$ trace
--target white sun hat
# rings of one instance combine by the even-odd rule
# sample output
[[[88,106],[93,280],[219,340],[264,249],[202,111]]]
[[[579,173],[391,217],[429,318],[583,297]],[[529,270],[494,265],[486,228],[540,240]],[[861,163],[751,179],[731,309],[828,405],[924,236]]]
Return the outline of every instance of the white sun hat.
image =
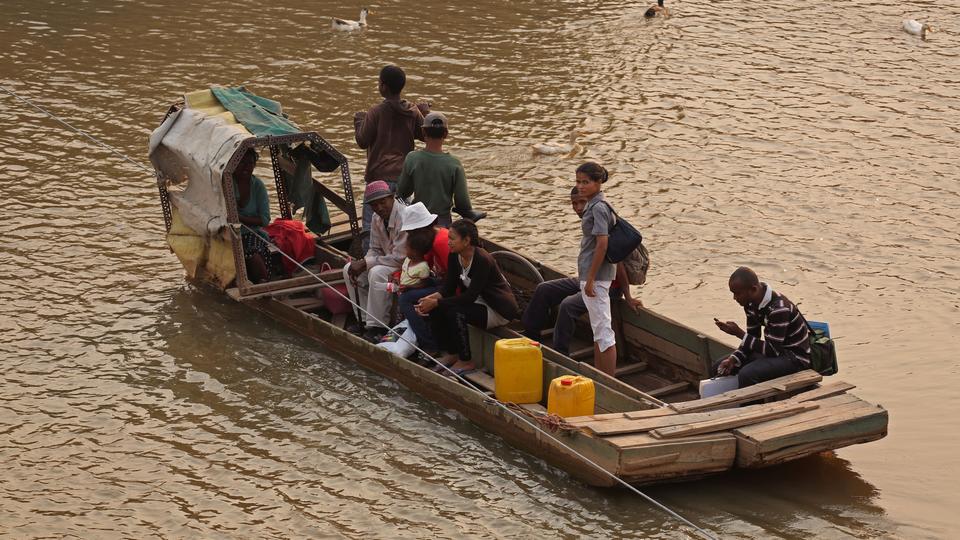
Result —
[[[430,212],[421,201],[417,203],[410,205],[403,209],[401,231],[408,231],[422,228],[433,224],[439,216]]]

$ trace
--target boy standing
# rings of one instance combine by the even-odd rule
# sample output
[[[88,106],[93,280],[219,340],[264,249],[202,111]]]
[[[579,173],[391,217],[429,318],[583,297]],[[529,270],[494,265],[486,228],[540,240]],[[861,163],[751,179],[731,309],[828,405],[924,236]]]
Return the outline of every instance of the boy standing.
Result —
[[[405,72],[397,66],[387,65],[380,71],[378,89],[384,100],[371,108],[366,112],[357,112],[354,116],[355,138],[359,148],[367,150],[367,161],[364,179],[368,183],[378,180],[385,180],[393,190],[402,170],[405,156],[414,149],[414,138],[422,139],[421,130],[423,119],[420,109],[415,105],[400,97],[406,81]],[[363,205],[363,231],[369,231],[372,217],[372,213],[369,205]],[[367,240],[363,246],[369,245]]]
[[[476,219],[478,215],[473,212],[466,184],[465,173],[462,165],[458,159],[447,152],[443,152],[443,143],[448,134],[448,120],[441,112],[430,112],[423,120],[423,132],[426,150],[414,151],[406,156],[397,186],[397,195],[403,199],[415,194],[414,202],[422,202],[430,213],[438,215],[438,225],[448,228],[452,222],[451,208],[455,206],[457,212],[465,217]]]

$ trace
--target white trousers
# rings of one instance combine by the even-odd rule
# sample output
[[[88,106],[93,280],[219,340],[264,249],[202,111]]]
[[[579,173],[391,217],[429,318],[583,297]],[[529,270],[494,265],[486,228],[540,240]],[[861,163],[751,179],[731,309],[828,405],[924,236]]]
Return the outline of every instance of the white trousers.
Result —
[[[353,283],[348,271],[349,263],[342,269],[349,298],[355,303],[365,309],[369,315],[365,313],[357,313],[358,319],[367,327],[385,327],[389,322],[389,312],[393,295],[385,289],[391,275],[398,269],[382,265],[370,268],[358,277],[356,287]]]
[[[611,303],[609,292],[611,281],[594,281],[594,297],[589,297],[583,292],[586,282],[580,281],[581,294],[587,309],[595,343],[597,343],[601,352],[605,351],[615,345],[615,334],[612,328]]]

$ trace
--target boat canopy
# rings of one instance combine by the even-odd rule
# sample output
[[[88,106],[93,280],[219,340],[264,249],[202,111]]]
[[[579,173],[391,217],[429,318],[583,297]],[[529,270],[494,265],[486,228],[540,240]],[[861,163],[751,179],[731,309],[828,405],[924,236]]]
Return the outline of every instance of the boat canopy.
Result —
[[[149,157],[164,187],[182,187],[169,190],[169,196],[183,223],[199,234],[215,235],[230,223],[223,190],[223,179],[228,163],[244,142],[252,138],[279,137],[301,133],[300,128],[284,116],[280,103],[254,94],[241,87],[213,86],[209,89],[185,94],[182,104],[173,107],[162,123],[150,136]],[[326,149],[304,144],[305,140],[289,146],[298,148],[294,176],[300,176],[290,187],[291,202],[297,207],[318,208],[315,226],[308,217],[307,225],[319,233],[318,228],[329,227],[329,216],[321,201],[314,201],[309,169],[311,163],[319,170],[329,173],[341,165],[342,156],[332,154]]]

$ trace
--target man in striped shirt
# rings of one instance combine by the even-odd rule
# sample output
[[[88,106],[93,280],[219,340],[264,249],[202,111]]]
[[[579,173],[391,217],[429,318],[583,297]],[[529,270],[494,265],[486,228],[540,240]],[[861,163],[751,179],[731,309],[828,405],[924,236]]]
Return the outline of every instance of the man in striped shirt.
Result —
[[[735,322],[714,320],[721,330],[743,340],[737,350],[716,365],[716,374],[725,375],[737,372],[740,388],[793,373],[810,367],[810,357],[811,353],[807,322],[795,304],[766,284],[761,282],[755,272],[746,267],[740,267],[730,276],[729,287],[735,299],[745,310],[747,321],[747,331],[742,330]]]

